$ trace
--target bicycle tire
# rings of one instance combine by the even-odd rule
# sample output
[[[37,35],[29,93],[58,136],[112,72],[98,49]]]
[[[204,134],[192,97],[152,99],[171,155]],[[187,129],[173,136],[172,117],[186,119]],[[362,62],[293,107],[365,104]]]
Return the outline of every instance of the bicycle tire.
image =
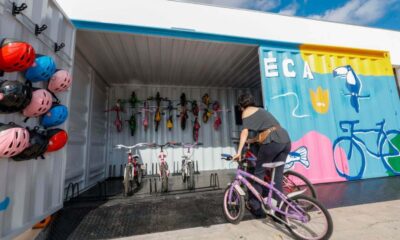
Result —
[[[303,175],[299,173],[292,170],[287,170],[284,174],[283,192],[284,192],[286,196],[288,193],[296,191],[303,190],[302,186],[306,186],[307,190],[304,194],[308,196],[310,196],[315,199],[317,199],[317,193],[312,183]],[[293,182],[290,178],[290,174],[302,180],[305,184],[306,185],[297,184]],[[284,187],[291,188],[292,191],[288,192],[285,192],[286,188]],[[288,184],[292,184],[293,185],[288,185]]]
[[[225,219],[229,222],[233,224],[238,224],[243,218],[245,211],[245,201],[244,196],[240,195],[234,187],[232,190],[232,196],[234,195],[239,202],[238,204],[234,204],[238,207],[238,212],[237,216],[232,216],[230,212],[229,213],[228,205],[233,205],[228,203],[229,192],[231,188],[231,185],[226,188],[226,189],[224,193],[223,204],[222,203],[223,212]]]
[[[315,212],[311,210],[316,210],[321,209],[318,213],[315,218],[323,216],[319,213],[322,213],[325,219],[326,223],[326,229],[322,232],[321,236],[315,237],[315,234],[311,237],[306,237],[300,234],[299,232],[302,227],[298,225],[304,225],[299,220],[299,224],[297,224],[285,215],[283,215],[285,220],[288,224],[285,224],[286,228],[291,232],[296,239],[303,240],[311,240],[309,239],[318,240],[322,240],[329,239],[332,234],[333,230],[333,223],[332,218],[330,214],[326,208],[317,200],[308,196],[302,195],[298,195],[288,199],[291,202],[296,203],[295,207],[302,209],[306,212],[308,217],[310,220],[308,223],[315,217],[310,216]],[[307,205],[314,205],[313,209],[307,210],[301,207],[300,201],[304,201],[308,202]],[[289,213],[289,208],[293,209],[287,204],[283,204],[281,210],[286,213]],[[311,231],[310,226],[304,227],[307,233]]]
[[[400,135],[400,131],[396,130],[390,130],[386,132],[386,138],[383,138],[382,139],[380,143],[380,152],[381,150],[380,157],[382,162],[385,168],[394,175],[400,175],[400,171],[396,171],[391,165],[389,161],[389,157],[390,158],[400,157],[400,150],[390,141],[393,139],[390,139],[389,135],[391,135],[395,134],[394,138],[395,137],[398,135]],[[391,155],[390,150],[392,149],[389,149],[389,153],[382,153],[382,151],[384,147],[384,145],[386,141],[389,142],[392,146],[394,148],[399,152],[397,156],[395,155]]]
[[[162,165],[160,166],[161,170],[160,168],[161,178],[161,191],[164,192],[168,192],[168,179],[166,170],[166,166]]]
[[[188,166],[189,174],[188,172],[188,177],[187,181],[188,187],[189,190],[193,190],[195,188],[194,173],[193,163],[189,163]]]
[[[125,166],[124,175],[123,186],[124,184],[124,196],[127,197],[130,192],[130,176],[131,172],[129,168],[130,168],[129,166]]]
[[[344,137],[340,137],[336,139],[333,145],[333,159],[336,171],[337,172],[339,176],[343,177],[349,180],[354,180],[361,179],[363,174],[365,170],[366,163],[365,156],[361,148],[357,143],[353,141],[351,137],[346,136]],[[354,148],[358,151],[361,157],[359,170],[357,170],[355,175],[350,175],[350,162],[352,159],[351,155],[349,158],[349,152],[346,152],[346,158],[349,164],[349,174],[347,174],[343,171],[341,171],[337,164],[337,159],[335,159],[335,151],[336,147],[340,146],[339,143],[345,140],[347,140],[351,142],[353,147]],[[356,161],[354,157],[353,156],[353,161],[354,163]],[[345,148],[344,151],[348,151]],[[357,164],[353,163],[353,166]]]

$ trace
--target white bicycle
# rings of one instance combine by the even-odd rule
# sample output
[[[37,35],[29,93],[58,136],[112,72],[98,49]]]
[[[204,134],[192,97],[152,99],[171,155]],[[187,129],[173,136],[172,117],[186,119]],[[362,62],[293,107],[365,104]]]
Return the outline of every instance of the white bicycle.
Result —
[[[142,181],[143,173],[143,168],[142,170],[143,165],[140,160],[140,156],[138,154],[138,148],[151,146],[154,144],[146,143],[139,143],[132,146],[127,146],[120,144],[115,146],[116,149],[128,149],[128,161],[124,169],[124,177],[123,181],[124,189],[124,195],[127,196],[131,193],[133,189],[134,183],[136,183],[136,186],[139,187]],[[135,154],[132,154],[132,149],[135,149]]]
[[[188,189],[192,190],[195,188],[194,171],[194,165],[195,163],[193,159],[193,152],[195,151],[191,151],[194,147],[202,145],[202,143],[197,143],[197,142],[193,144],[183,143],[180,145],[183,147],[182,164],[181,172],[182,176],[182,179],[185,184],[186,181],[186,185]]]

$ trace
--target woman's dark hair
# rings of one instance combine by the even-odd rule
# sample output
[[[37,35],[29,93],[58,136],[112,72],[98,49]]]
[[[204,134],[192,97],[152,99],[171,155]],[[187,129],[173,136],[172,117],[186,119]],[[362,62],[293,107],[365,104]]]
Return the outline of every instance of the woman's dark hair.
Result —
[[[240,95],[238,99],[238,103],[241,108],[246,108],[250,106],[255,106],[255,102],[254,98],[251,94],[247,93],[243,93],[245,94]]]

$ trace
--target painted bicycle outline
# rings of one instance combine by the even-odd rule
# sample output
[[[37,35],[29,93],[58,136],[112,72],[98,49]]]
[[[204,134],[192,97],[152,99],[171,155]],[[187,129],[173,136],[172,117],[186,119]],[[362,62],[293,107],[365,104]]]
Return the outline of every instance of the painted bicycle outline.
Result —
[[[360,179],[365,171],[366,165],[365,153],[361,147],[362,145],[367,152],[367,153],[376,158],[381,160],[385,168],[395,175],[400,175],[400,172],[396,172],[390,165],[387,161],[387,157],[394,157],[400,155],[400,151],[390,140],[400,134],[400,131],[394,129],[386,131],[384,128],[385,124],[385,118],[381,122],[375,123],[378,128],[366,129],[355,129],[355,125],[359,123],[359,120],[349,121],[340,121],[339,124],[340,127],[343,132],[349,132],[351,136],[340,136],[334,141],[333,148],[333,159],[335,167],[337,172],[340,176],[350,180]],[[335,158],[335,149],[341,141],[350,141],[350,146],[348,152],[346,153],[348,161],[351,161],[353,150],[352,152],[353,146],[358,150],[361,157],[361,166],[356,176],[350,176],[343,172],[338,168],[337,161]],[[376,145],[378,148],[376,153],[370,150],[365,142],[359,137],[357,135],[368,133],[374,133],[372,132],[378,133],[376,140]],[[389,148],[394,150],[394,152],[390,154],[390,150],[386,153],[381,152],[385,143],[389,143]],[[344,128],[343,124],[344,125],[349,125],[349,128]],[[347,151],[342,147],[341,147],[344,152]],[[394,135],[391,139],[390,135]]]

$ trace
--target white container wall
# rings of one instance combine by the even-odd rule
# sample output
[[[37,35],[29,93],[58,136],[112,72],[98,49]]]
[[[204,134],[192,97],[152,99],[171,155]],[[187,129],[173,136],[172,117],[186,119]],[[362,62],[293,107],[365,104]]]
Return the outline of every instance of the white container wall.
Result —
[[[220,160],[220,153],[234,153],[236,148],[231,139],[233,137],[238,137],[240,126],[235,124],[234,106],[240,93],[250,91],[255,95],[258,102],[261,102],[261,92],[257,89],[242,89],[226,88],[180,86],[126,85],[112,87],[110,93],[110,108],[117,99],[128,99],[134,90],[139,100],[144,100],[151,96],[155,96],[158,91],[162,97],[174,100],[174,106],[178,109],[173,111],[173,121],[174,125],[172,130],[168,130],[166,123],[169,115],[167,110],[163,110],[164,114],[157,132],[155,131],[154,122],[154,113],[150,113],[149,118],[149,128],[145,131],[142,124],[143,114],[140,113],[136,114],[137,128],[133,138],[128,124],[125,120],[129,119],[133,110],[127,102],[125,105],[125,111],[120,115],[124,123],[122,132],[117,132],[116,128],[113,123],[116,117],[116,112],[110,112],[109,117],[109,138],[108,145],[109,147],[108,164],[113,167],[108,169],[108,176],[120,176],[122,173],[121,166],[127,162],[127,157],[126,150],[113,149],[112,147],[118,144],[131,145],[141,142],[163,144],[169,141],[192,143],[194,142],[192,132],[194,117],[192,113],[188,112],[189,116],[185,130],[181,129],[179,120],[179,106],[176,106],[179,102],[180,95],[184,92],[186,96],[187,100],[197,100],[200,108],[199,121],[201,127],[199,131],[199,141],[204,145],[194,150],[194,160],[198,160],[198,167],[200,171],[205,170],[226,169],[232,167],[225,161]],[[201,98],[206,93],[210,94],[211,102],[219,101],[222,109],[231,111],[229,112],[220,112],[222,123],[218,130],[214,130],[213,125],[215,118],[214,114],[207,123],[202,122],[202,117],[204,105],[201,104]],[[149,149],[141,149],[139,153],[144,164],[147,165],[148,173],[151,173],[152,164],[157,164],[157,155],[160,151],[159,147]],[[182,148],[167,148],[168,158],[168,163],[172,172],[174,163],[181,161]],[[156,106],[155,101],[149,101],[149,106]],[[168,102],[162,102],[161,106],[166,106]],[[136,113],[142,109],[135,109]],[[144,104],[138,104],[140,108]],[[187,105],[190,110],[190,103]],[[156,167],[153,165],[154,171]]]
[[[0,238],[9,239],[24,231],[62,207],[66,158],[66,148],[59,151],[45,155],[45,159],[17,162],[10,159],[0,159],[0,206]],[[55,60],[57,67],[72,71],[74,52],[75,30],[73,26],[53,1],[16,1],[18,6],[24,2],[29,7],[16,17],[11,14],[12,4],[9,0],[0,0],[0,38],[12,38],[28,42],[32,45],[37,53],[52,56]],[[13,122],[20,125],[33,127],[38,125],[38,119],[32,118],[26,123],[23,122],[23,116],[18,113],[13,114],[0,114],[0,122],[4,123]],[[1,79],[25,81],[21,73],[6,73]],[[69,92],[57,94],[62,104],[69,106]],[[34,36],[35,24],[41,25],[45,24],[49,27],[38,36]],[[60,51],[55,54],[54,45],[57,41],[58,45],[63,42],[66,46]],[[59,127],[68,130],[68,121]],[[43,84],[36,83],[34,87],[47,87]]]
[[[104,111],[107,105],[107,89],[104,82],[84,58],[81,53],[77,50],[74,65],[74,79],[75,83],[72,87],[71,104],[69,142],[67,149],[67,161],[65,183],[65,188],[71,183],[78,183],[80,191],[86,189],[101,180],[105,178],[105,173],[106,161],[105,157],[106,149],[106,114]]]

